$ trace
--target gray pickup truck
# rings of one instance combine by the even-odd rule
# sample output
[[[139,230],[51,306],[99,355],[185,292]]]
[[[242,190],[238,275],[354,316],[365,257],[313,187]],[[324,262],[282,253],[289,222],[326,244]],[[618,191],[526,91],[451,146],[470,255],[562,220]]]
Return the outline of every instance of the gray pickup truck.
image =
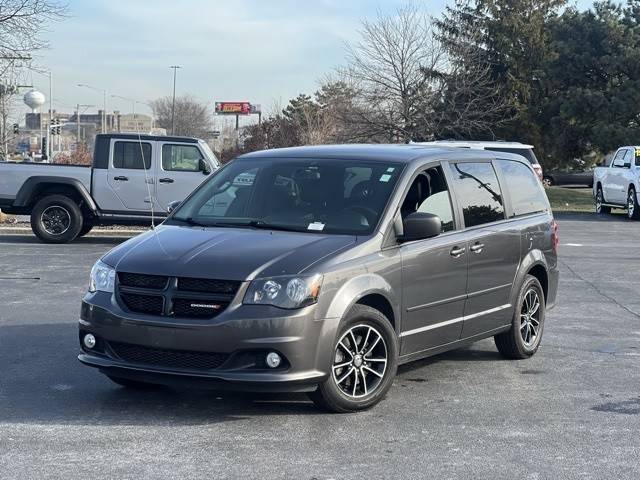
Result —
[[[95,225],[122,224],[149,224],[152,216],[165,218],[169,202],[182,200],[212,172],[220,166],[218,160],[205,142],[196,138],[124,134],[100,134],[96,139],[92,166],[75,166],[48,164],[0,162],[0,208],[4,213],[30,215],[32,228],[36,236],[46,243],[66,243],[89,232]]]

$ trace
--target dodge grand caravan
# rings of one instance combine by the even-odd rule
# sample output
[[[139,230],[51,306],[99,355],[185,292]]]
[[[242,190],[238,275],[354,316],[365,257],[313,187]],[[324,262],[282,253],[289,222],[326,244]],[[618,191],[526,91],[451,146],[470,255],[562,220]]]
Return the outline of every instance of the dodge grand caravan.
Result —
[[[321,408],[341,412],[363,410],[379,402],[392,385],[398,365],[492,336],[501,355],[518,360],[532,356],[541,344],[546,310],[555,303],[558,280],[557,258],[558,232],[546,196],[530,165],[523,157],[507,153],[409,145],[385,146],[351,146],[296,147],[252,153],[236,158],[213,175],[172,211],[161,226],[117,246],[92,267],[89,291],[83,299],[79,324],[80,361],[101,371],[117,384],[133,387],[155,384],[187,384],[235,389],[305,391]]]

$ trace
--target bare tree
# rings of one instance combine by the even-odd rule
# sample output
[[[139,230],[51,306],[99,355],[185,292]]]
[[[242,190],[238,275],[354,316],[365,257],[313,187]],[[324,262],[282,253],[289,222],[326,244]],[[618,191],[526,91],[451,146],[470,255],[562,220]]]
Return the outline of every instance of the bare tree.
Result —
[[[353,93],[348,109],[339,112],[342,123],[345,127],[344,136],[351,141],[389,141],[394,142],[428,140],[441,137],[469,138],[476,135],[491,136],[494,129],[508,118],[508,104],[496,85],[490,65],[472,41],[451,43],[445,41],[434,26],[434,21],[412,4],[401,8],[389,17],[381,14],[372,22],[364,21],[359,42],[347,47],[347,67],[338,71]],[[464,32],[471,41],[475,32]]]
[[[362,21],[361,40],[355,44],[346,46],[348,66],[340,71],[346,82],[356,89],[356,98],[352,120],[362,133],[371,139],[391,141],[406,141],[411,139],[417,126],[416,114],[423,103],[420,98],[429,88],[430,78],[423,72],[439,69],[444,57],[441,46],[434,38],[429,17],[414,5],[408,5],[397,10],[394,15],[386,16],[380,12],[374,21]]]
[[[45,0],[0,0],[0,58],[4,60],[3,66],[0,70],[0,76],[13,59],[30,55],[34,51],[47,47],[46,42],[42,40],[40,35],[49,21],[62,19],[66,12],[66,6],[60,2]]]
[[[200,102],[190,95],[184,95],[175,98],[175,134],[203,138],[208,136],[208,132],[212,129],[212,119],[210,109],[207,104]],[[172,97],[167,96],[155,100],[151,102],[154,115],[156,119],[156,125],[169,131],[171,130],[172,122]]]

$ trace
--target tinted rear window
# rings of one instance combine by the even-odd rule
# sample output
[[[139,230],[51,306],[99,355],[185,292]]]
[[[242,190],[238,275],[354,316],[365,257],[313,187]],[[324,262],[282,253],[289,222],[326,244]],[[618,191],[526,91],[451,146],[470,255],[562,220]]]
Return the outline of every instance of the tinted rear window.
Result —
[[[485,149],[498,152],[510,153],[520,155],[526,158],[530,163],[534,165],[539,163],[532,149],[509,148],[503,147],[488,147]]]
[[[502,160],[497,160],[497,163],[506,181],[506,188],[508,191],[512,206],[511,218],[512,217],[545,211],[547,208],[547,200],[541,185],[539,181],[533,172],[523,164],[516,161]]]

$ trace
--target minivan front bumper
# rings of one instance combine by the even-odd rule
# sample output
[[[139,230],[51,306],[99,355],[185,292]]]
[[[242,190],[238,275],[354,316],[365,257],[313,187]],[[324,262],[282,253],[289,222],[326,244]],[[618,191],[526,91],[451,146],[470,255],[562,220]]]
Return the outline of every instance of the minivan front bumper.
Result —
[[[327,378],[338,319],[316,319],[316,307],[312,306],[297,310],[285,310],[267,306],[234,304],[216,318],[209,320],[185,320],[132,314],[121,309],[111,293],[97,292],[87,294],[83,300],[79,323],[81,354],[77,357],[83,364],[97,368],[105,374],[136,380],[171,385],[191,385],[208,388],[260,391],[310,391]],[[277,352],[284,361],[278,368],[270,368],[262,361],[268,352]],[[83,336],[89,333],[97,339],[96,346],[90,350],[83,343]],[[212,368],[199,362],[201,358],[208,359],[213,355],[220,359],[219,364]],[[167,362],[163,355],[169,354],[171,362]]]

